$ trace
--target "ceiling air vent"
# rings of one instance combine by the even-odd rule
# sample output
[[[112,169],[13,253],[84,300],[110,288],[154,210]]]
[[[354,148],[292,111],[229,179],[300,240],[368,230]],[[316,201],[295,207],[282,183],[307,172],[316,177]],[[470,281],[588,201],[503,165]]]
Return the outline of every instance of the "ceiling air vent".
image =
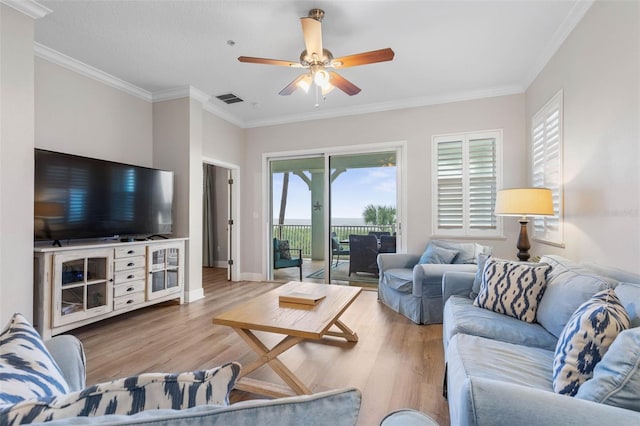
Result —
[[[240,102],[243,102],[243,99],[242,99],[237,96],[233,94],[229,93],[230,94],[227,94],[216,96],[216,98],[226,103],[227,104],[232,104]]]

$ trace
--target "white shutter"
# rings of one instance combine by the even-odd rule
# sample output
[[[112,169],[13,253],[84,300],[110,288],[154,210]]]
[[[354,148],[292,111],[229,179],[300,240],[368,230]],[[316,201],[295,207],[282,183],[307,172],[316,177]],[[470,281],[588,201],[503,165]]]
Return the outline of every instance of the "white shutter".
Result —
[[[463,144],[462,140],[454,140],[450,141],[443,141],[437,144],[437,228],[445,230],[462,229],[464,224],[463,191]]]
[[[562,202],[563,198],[562,177],[562,126],[563,112],[562,91],[560,91],[533,116],[531,128],[532,162],[532,186],[551,188],[554,207],[554,216],[542,217],[533,218],[533,231],[532,235],[535,239],[557,245],[563,245],[563,209]]]
[[[496,138],[485,138],[483,139],[469,139],[469,225],[470,229],[496,229],[497,221],[493,213],[494,209],[496,194],[496,182],[497,176],[496,163]]]
[[[498,228],[498,220],[493,214],[497,187],[499,180],[499,153],[501,137],[501,130],[478,133],[466,133],[433,137],[434,203],[434,229],[436,234],[454,236],[498,236],[502,232]]]

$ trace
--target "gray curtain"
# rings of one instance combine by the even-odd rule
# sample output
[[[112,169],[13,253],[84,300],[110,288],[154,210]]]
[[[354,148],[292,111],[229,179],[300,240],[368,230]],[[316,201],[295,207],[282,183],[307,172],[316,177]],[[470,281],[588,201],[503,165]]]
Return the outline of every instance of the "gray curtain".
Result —
[[[208,164],[203,164],[203,171],[203,238],[202,263],[204,267],[211,267],[215,266],[215,242],[216,238],[215,204],[215,166]]]

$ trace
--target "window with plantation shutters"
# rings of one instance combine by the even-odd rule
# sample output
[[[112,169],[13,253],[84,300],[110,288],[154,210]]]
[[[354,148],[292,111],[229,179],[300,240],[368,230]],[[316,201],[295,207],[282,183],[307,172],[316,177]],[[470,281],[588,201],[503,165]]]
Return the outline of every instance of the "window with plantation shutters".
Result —
[[[532,186],[549,188],[552,192],[554,208],[554,216],[536,217],[532,219],[532,237],[537,240],[556,245],[563,245],[563,223],[562,202],[563,198],[562,181],[562,140],[563,94],[560,90],[556,95],[533,116],[531,126],[531,136]]]
[[[501,147],[501,131],[490,131],[437,136],[433,137],[434,226],[435,233],[439,235],[460,236],[497,236],[502,233],[497,220],[493,213],[497,187],[501,179],[500,174],[499,155]]]

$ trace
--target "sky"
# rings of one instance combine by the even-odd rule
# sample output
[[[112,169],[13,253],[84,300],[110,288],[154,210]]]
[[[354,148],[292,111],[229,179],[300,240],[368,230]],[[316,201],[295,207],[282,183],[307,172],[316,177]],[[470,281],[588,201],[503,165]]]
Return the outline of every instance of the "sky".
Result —
[[[396,206],[396,167],[379,167],[373,168],[350,169],[340,175],[333,181],[331,194],[333,210],[332,218],[361,218],[365,206],[369,204],[391,206]],[[311,192],[305,182],[297,176],[290,174],[286,213],[286,219],[311,219]],[[279,214],[283,177],[283,173],[276,173],[273,177],[273,216],[276,222]],[[320,200],[321,205],[324,200]]]

